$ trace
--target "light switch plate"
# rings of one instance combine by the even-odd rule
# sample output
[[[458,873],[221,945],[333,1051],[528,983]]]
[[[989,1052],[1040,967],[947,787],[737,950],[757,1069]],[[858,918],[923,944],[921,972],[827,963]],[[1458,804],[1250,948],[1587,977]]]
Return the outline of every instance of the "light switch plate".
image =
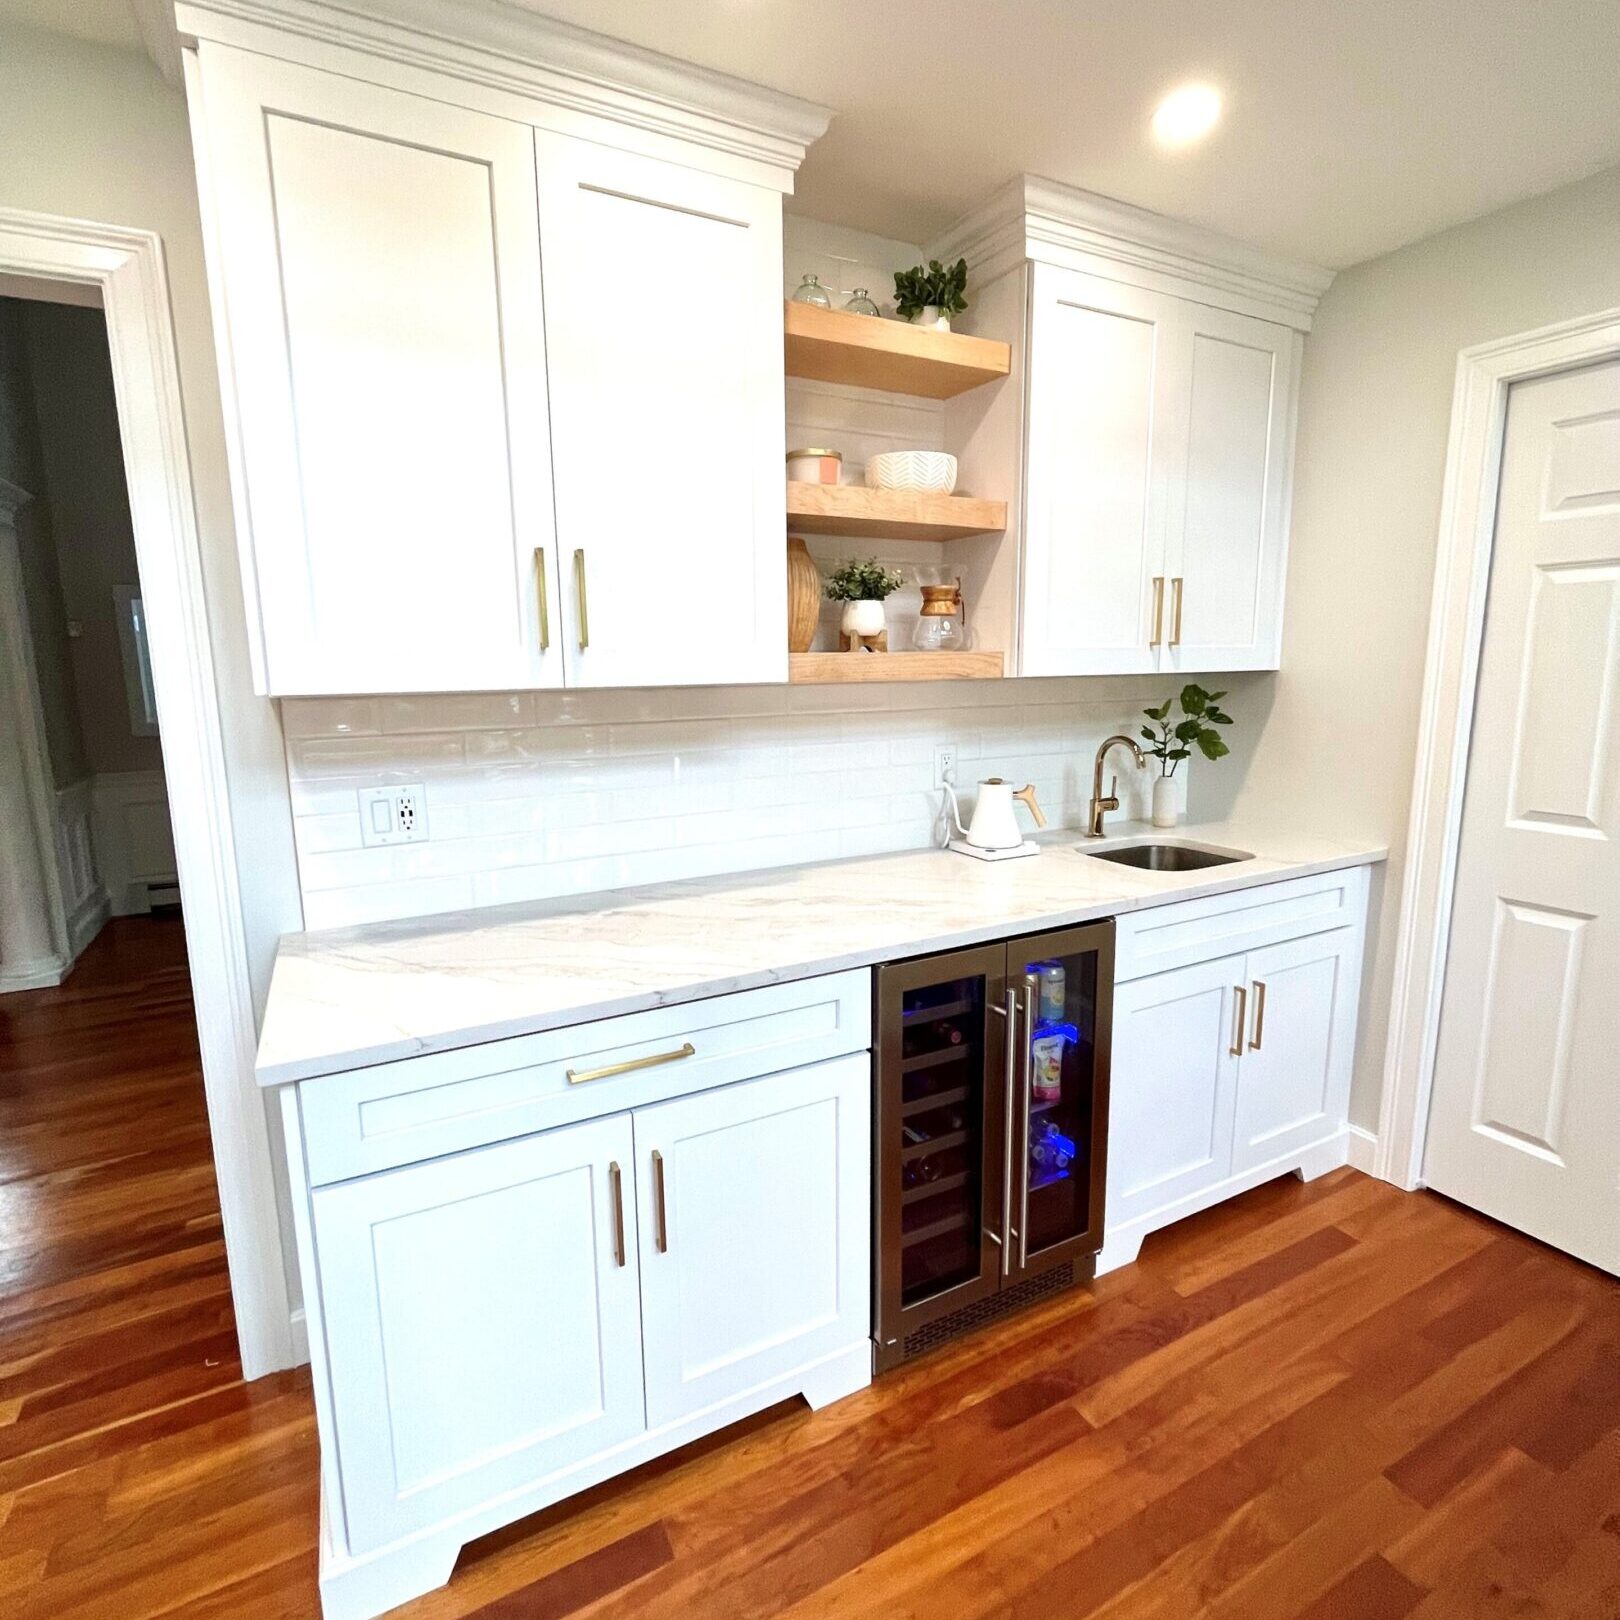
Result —
[[[358,797],[363,847],[374,847],[427,840],[429,835],[425,787],[419,784],[385,786],[358,790]]]

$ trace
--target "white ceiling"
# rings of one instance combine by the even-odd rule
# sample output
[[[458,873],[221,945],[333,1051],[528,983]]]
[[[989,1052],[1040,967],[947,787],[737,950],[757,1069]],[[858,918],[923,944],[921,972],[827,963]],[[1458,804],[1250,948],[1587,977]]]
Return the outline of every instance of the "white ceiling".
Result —
[[[1620,0],[516,0],[531,9],[819,101],[839,112],[801,170],[795,212],[921,241],[1015,173],[1026,171],[1100,191],[1301,258],[1338,268],[1620,161]],[[0,23],[13,19],[130,49],[141,48],[131,0],[0,0]],[[1146,127],[1163,91],[1194,77],[1222,88],[1227,113],[1211,139],[1193,151],[1168,157],[1151,146]]]

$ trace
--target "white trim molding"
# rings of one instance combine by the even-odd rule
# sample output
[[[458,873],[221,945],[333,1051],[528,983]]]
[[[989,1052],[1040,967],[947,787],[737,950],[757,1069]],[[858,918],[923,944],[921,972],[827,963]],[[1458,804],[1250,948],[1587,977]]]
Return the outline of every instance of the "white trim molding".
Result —
[[[1134,284],[1152,284],[1180,296],[1218,295],[1222,306],[1305,331],[1334,273],[1311,264],[1283,259],[1219,234],[1088,191],[1027,175],[1015,178],[929,245],[927,252],[943,259],[964,257],[981,284],[1006,272],[1027,259],[1119,279],[1120,266],[1128,269]]]
[[[105,313],[138,569],[152,632],[153,669],[223,1227],[244,1376],[250,1379],[294,1363],[294,1350],[266,1115],[252,1075],[256,1036],[212,646],[210,642],[166,269],[160,239],[150,232],[0,208],[0,271],[100,287]]]
[[[1440,520],[1422,707],[1403,875],[1375,1170],[1382,1178],[1409,1190],[1422,1185],[1422,1164],[1437,1045],[1472,722],[1494,538],[1496,504],[1509,389],[1515,383],[1620,355],[1619,308],[1464,349],[1458,359]]]
[[[437,75],[439,99],[451,80],[604,121],[604,128],[635,129],[739,160],[755,170],[749,177],[788,193],[807,147],[824,133],[833,115],[830,109],[604,36],[515,5],[481,0],[310,0],[179,0],[174,13],[182,45],[208,40],[337,69],[336,52],[347,51],[415,73]]]
[[[1375,1134],[1352,1122],[1347,1128],[1347,1161],[1352,1167],[1369,1175],[1376,1175],[1378,1139]]]

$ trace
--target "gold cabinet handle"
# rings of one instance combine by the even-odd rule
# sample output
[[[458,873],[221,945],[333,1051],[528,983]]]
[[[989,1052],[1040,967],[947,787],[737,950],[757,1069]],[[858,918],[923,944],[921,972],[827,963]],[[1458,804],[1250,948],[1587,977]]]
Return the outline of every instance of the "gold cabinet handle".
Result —
[[[1153,617],[1153,629],[1149,644],[1150,648],[1159,646],[1162,638],[1162,630],[1165,580],[1163,576],[1154,576],[1152,581],[1154,594]]]
[[[590,1070],[565,1069],[566,1078],[569,1084],[579,1084],[677,1061],[695,1055],[695,1049],[690,1042],[684,1042],[680,1048]]]
[[[539,646],[542,651],[548,650],[550,641],[548,593],[547,587],[545,549],[537,546],[534,551],[536,578],[539,636]]]
[[[1236,1057],[1242,1055],[1245,1029],[1247,1018],[1247,992],[1244,986],[1234,986],[1235,1002],[1235,1012],[1233,1041],[1229,1049],[1229,1055]]]
[[[1250,1049],[1257,1051],[1262,1048],[1266,1002],[1266,982],[1256,980],[1254,984],[1256,1003],[1253,1037],[1250,1042]]]
[[[654,1178],[656,1226],[656,1248],[659,1253],[668,1253],[668,1233],[665,1179],[665,1162],[660,1151],[654,1149],[651,1155]]]
[[[627,1263],[622,1184],[622,1174],[617,1161],[610,1161],[609,1173],[614,1205],[616,1265],[623,1269]]]
[[[1182,633],[1182,612],[1184,579],[1178,575],[1171,580],[1172,602],[1172,622],[1170,638],[1168,644],[1171,648],[1180,645]]]
[[[585,558],[584,549],[576,549],[574,553],[574,568],[578,613],[578,645],[581,652],[589,646],[589,632]]]

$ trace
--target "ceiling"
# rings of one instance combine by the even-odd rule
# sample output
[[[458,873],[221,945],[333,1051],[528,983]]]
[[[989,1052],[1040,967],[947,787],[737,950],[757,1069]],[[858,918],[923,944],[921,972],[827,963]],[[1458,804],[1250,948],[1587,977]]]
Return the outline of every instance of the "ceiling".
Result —
[[[1092,189],[1337,269],[1620,161],[1620,0],[674,0],[516,0],[525,7],[827,104],[839,115],[803,165],[794,211],[920,242],[1014,174],[1025,171]],[[0,23],[11,18],[129,49],[141,48],[131,0],[0,0]],[[1163,155],[1148,140],[1149,114],[1164,91],[1193,77],[1215,83],[1225,94],[1226,114],[1210,139],[1190,152]]]

